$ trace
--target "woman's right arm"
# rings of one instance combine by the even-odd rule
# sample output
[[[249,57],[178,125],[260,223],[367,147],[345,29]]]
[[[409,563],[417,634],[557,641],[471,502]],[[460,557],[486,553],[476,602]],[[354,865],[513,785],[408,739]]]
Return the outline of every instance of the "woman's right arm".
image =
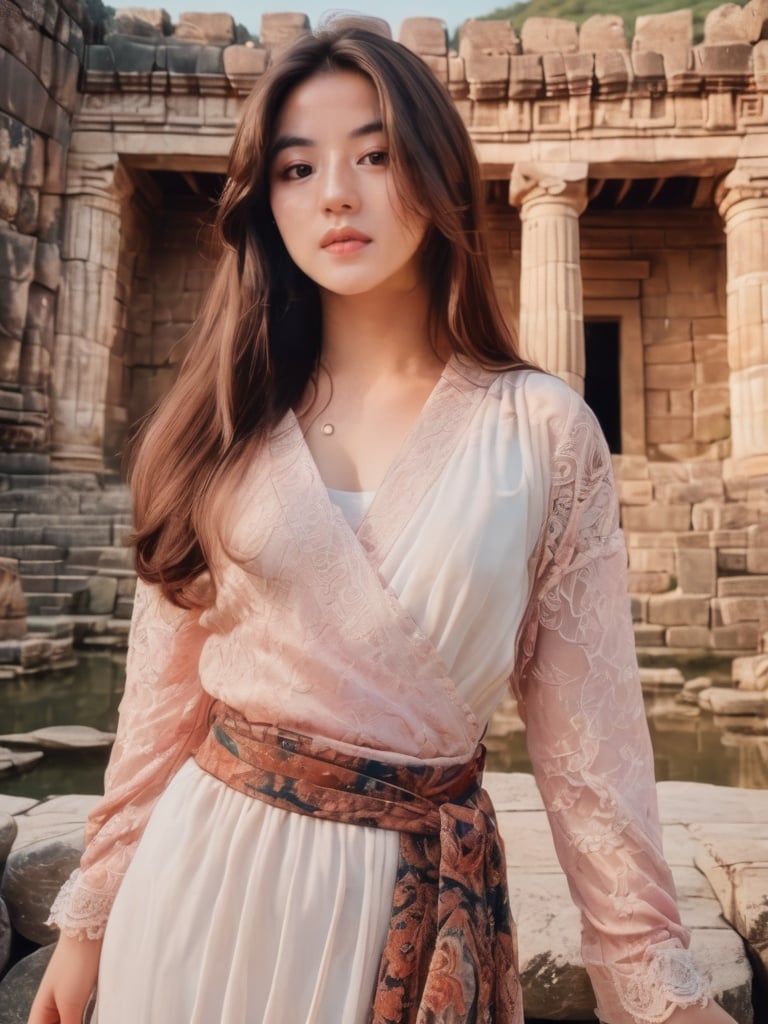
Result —
[[[105,777],[105,796],[89,814],[85,832],[85,850],[79,866],[54,901],[49,922],[59,926],[61,949],[53,955],[34,1005],[30,1024],[66,1021],[64,1001],[83,998],[80,1014],[95,981],[100,946],[111,906],[155,803],[179,767],[195,751],[206,734],[211,698],[200,685],[198,668],[201,649],[208,633],[199,623],[199,613],[175,607],[162,597],[159,588],[138,581],[127,657],[125,693],[120,705],[117,735]]]

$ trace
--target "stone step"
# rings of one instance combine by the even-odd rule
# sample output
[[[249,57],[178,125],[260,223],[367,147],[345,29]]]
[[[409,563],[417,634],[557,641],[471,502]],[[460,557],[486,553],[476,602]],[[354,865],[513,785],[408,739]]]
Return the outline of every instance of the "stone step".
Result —
[[[28,473],[37,475],[50,473],[50,456],[37,453],[11,452],[0,452],[0,473],[17,474],[24,474]]]
[[[50,575],[57,575],[66,571],[72,573],[72,567],[67,565],[63,560],[32,560],[24,559],[18,561],[18,571],[21,576]]]
[[[64,639],[73,637],[73,623],[71,617],[55,614],[30,614],[27,618],[27,623],[30,634],[41,634],[51,637]]]
[[[80,511],[81,503],[81,496],[74,489],[46,487],[42,488],[0,491],[0,510],[11,511],[19,514],[30,513],[54,513],[58,511],[61,515],[76,514]]]
[[[39,546],[45,544],[43,533],[43,528],[37,528],[29,527],[25,528],[0,526],[0,550],[5,547],[10,546],[20,547],[21,546]]]
[[[4,491],[25,490],[54,487],[70,489],[82,493],[88,491],[101,491],[99,480],[96,474],[69,472],[61,473],[27,474],[0,473],[0,488]]]
[[[29,615],[56,615],[68,611],[73,611],[75,603],[74,595],[69,593],[42,593],[30,592],[25,594]]]
[[[54,526],[43,527],[43,538],[44,542],[66,547],[79,546],[91,544],[110,546],[113,540],[113,529],[111,524],[93,524],[88,525]]]
[[[0,557],[16,558],[20,561],[61,561],[65,553],[64,549],[56,545],[4,543],[0,540]]]
[[[44,528],[49,527],[75,528],[84,526],[95,527],[112,524],[114,518],[112,514],[104,515],[83,515],[77,512],[71,513],[67,512],[57,513],[29,513],[21,512],[17,515],[16,524],[17,528],[40,527]]]
[[[83,590],[87,585],[88,577],[81,575],[28,575],[22,574],[20,577],[23,590],[38,593],[66,593],[71,594]]]

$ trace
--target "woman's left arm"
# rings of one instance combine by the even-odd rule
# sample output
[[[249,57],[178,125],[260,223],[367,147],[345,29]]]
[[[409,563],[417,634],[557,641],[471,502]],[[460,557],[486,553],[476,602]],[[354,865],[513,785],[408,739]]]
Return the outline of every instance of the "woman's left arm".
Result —
[[[529,752],[551,825],[557,853],[582,916],[582,952],[596,994],[600,1019],[612,1024],[733,1024],[732,1019],[709,998],[709,988],[688,951],[690,937],[680,920],[671,873],[663,857],[651,748],[637,666],[626,578],[626,552],[619,524],[610,457],[598,424],[581,400],[574,398],[569,418],[558,423],[553,445],[551,506],[539,579],[520,645],[519,672],[514,682],[526,726]]]

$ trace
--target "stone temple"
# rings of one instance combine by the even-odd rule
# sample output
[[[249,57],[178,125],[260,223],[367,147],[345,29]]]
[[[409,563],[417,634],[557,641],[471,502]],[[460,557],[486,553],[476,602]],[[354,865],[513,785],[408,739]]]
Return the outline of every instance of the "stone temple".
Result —
[[[411,17],[401,25],[400,40],[421,56],[449,92],[472,135],[485,179],[496,285],[526,354],[582,391],[599,416],[612,449],[627,540],[639,645],[754,656],[768,627],[768,0],[719,6],[707,16],[703,42],[694,45],[692,14],[686,10],[639,18],[633,27],[615,16],[593,17],[581,26],[555,18],[530,18],[518,35],[506,21],[468,21],[460,32],[457,52],[449,49],[445,25],[438,19]],[[183,14],[175,25],[163,10],[123,9],[106,25],[91,25],[80,0],[0,0],[0,541],[6,638],[23,635],[25,608],[39,629],[72,612],[102,617],[112,631],[130,615],[131,569],[115,550],[130,523],[126,490],[119,482],[120,453],[133,425],[167,389],[183,352],[183,338],[212,272],[206,233],[242,102],[277,50],[310,26],[303,14],[262,14],[258,42],[247,38],[227,14]]]

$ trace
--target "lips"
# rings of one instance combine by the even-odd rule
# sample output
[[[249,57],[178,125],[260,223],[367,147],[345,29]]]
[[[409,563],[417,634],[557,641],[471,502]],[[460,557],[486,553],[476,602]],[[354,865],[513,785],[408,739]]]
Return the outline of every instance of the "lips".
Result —
[[[371,241],[370,237],[351,227],[332,228],[324,234],[320,243],[321,248],[334,252],[342,252],[355,251]]]

